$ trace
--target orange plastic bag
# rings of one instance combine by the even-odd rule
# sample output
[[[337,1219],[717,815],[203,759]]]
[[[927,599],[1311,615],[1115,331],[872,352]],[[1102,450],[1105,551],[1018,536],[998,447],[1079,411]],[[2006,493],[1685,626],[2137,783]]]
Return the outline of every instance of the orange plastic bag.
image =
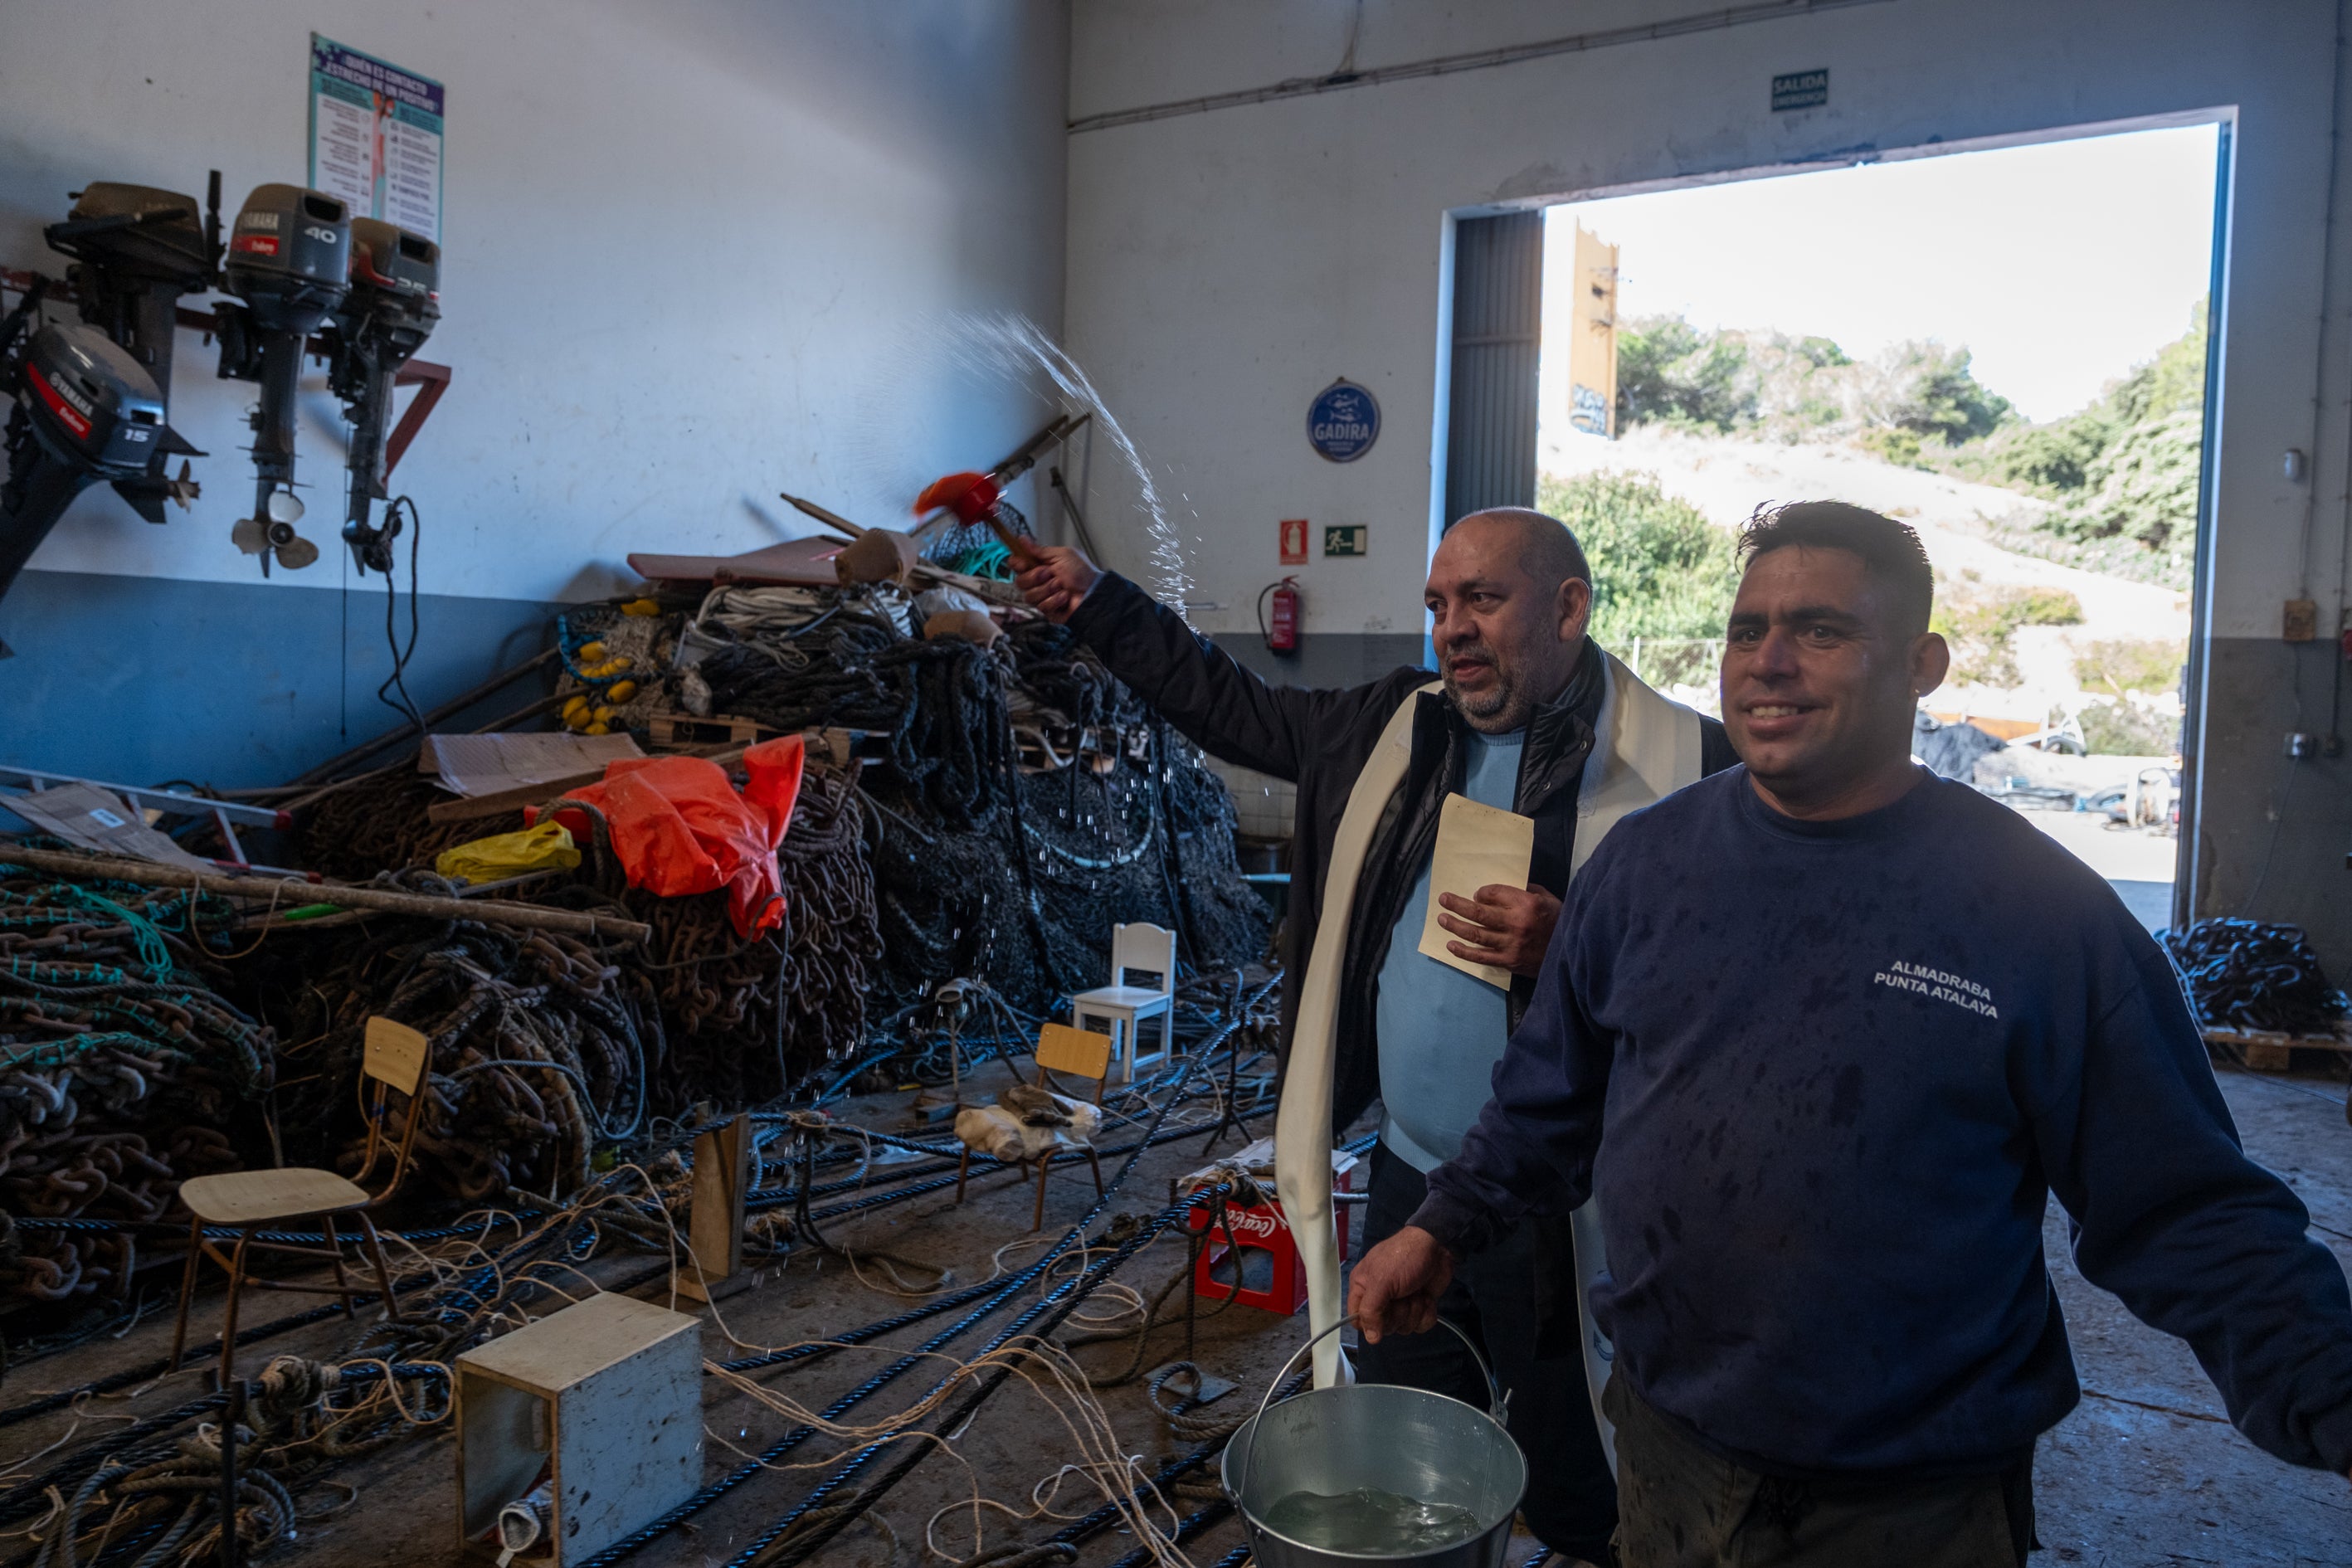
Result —
[[[804,768],[804,741],[798,734],[754,745],[742,754],[748,783],[739,796],[721,768],[707,759],[677,756],[618,760],[609,764],[603,782],[572,791],[569,796],[596,809],[604,819],[611,844],[629,884],[667,898],[727,889],[732,926],[746,940],[782,922],[783,900],[775,852],[788,829]],[[585,813],[559,809],[553,816],[578,838],[587,839],[592,830]]]

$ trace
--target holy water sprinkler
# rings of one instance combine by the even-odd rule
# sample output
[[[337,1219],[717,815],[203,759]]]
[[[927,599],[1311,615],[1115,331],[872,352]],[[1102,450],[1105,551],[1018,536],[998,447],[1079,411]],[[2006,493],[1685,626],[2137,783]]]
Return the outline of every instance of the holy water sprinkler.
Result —
[[[437,321],[438,247],[432,241],[382,220],[356,216],[351,222],[350,290],[331,319],[329,341],[330,385],[344,405],[352,426],[348,457],[349,497],[342,533],[362,574],[372,569],[390,576],[394,543],[402,528],[397,514],[388,514],[382,529],[371,524],[372,503],[388,499],[385,484],[385,447],[396,374],[428,338]]]
[[[918,500],[915,510],[926,515],[915,531],[918,537],[932,526],[950,519],[965,526],[983,522],[1006,549],[1015,567],[1024,571],[1037,563],[1029,541],[1013,529],[1001,513],[1002,487],[991,474],[963,472],[946,476],[926,488]]]
[[[163,399],[146,370],[99,329],[80,322],[41,326],[26,334],[43,290],[38,284],[0,329],[0,379],[10,402],[5,437],[8,474],[0,486],[0,596],[5,594],[26,562],[78,494],[98,480],[131,481],[150,473],[151,455],[165,431]],[[0,643],[0,658],[13,652]]]
[[[168,410],[179,298],[212,289],[218,258],[218,172],[212,175],[209,214],[202,213],[194,196],[121,183],[98,182],[77,193],[68,218],[44,230],[49,247],[72,259],[68,274],[83,321],[99,329],[146,372]],[[167,500],[185,509],[199,492],[184,458],[204,455],[165,424],[155,437],[145,474],[114,480],[114,489],[150,523],[163,524]],[[182,457],[178,478],[168,475],[168,459]]]
[[[222,377],[258,381],[262,392],[253,417],[257,491],[253,515],[236,523],[231,537],[244,552],[260,556],[265,577],[272,557],[289,569],[307,567],[318,559],[319,549],[293,528],[305,510],[293,490],[295,469],[294,427],[300,366],[308,338],[344,300],[349,289],[351,225],[345,204],[335,196],[289,184],[268,184],[254,189],[236,218],[224,268],[226,288],[243,303],[219,308]]]
[[[945,476],[924,489],[914,508],[922,516],[913,531],[916,539],[950,521],[967,526],[983,522],[1007,550],[1016,569],[1025,570],[1036,563],[1033,540],[1015,531],[999,511],[1004,488],[1029,470],[1046,448],[1076,433],[1090,415],[1060,415],[1009,457],[986,473],[962,472]]]

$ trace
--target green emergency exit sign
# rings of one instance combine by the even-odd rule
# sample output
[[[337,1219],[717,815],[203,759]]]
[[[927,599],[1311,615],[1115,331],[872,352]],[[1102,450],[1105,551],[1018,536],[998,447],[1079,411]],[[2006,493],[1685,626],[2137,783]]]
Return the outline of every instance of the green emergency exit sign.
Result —
[[[1775,112],[1825,106],[1828,95],[1829,72],[1826,68],[1773,76],[1771,82],[1771,108]]]
[[[1367,554],[1368,525],[1327,525],[1323,531],[1323,552],[1326,557],[1359,557]]]

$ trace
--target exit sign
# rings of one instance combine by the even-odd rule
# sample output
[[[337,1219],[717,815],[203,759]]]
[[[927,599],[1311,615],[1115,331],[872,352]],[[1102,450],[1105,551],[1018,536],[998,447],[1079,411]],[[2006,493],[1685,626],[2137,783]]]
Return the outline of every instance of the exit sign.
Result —
[[[1771,108],[1775,112],[1825,106],[1828,95],[1829,72],[1827,68],[1773,76],[1771,82]]]
[[[1326,557],[1341,557],[1362,556],[1367,553],[1368,524],[1326,526],[1323,531],[1323,552]]]

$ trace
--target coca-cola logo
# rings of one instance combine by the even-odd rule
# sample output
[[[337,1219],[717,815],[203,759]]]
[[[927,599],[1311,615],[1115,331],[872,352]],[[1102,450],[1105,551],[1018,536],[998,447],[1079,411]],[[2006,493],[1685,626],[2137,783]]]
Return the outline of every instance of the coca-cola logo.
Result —
[[[1269,1205],[1246,1209],[1227,1209],[1223,1226],[1212,1220],[1212,1230],[1225,1228],[1228,1225],[1236,1240],[1269,1240],[1279,1231],[1286,1231],[1288,1227],[1282,1215]]]

